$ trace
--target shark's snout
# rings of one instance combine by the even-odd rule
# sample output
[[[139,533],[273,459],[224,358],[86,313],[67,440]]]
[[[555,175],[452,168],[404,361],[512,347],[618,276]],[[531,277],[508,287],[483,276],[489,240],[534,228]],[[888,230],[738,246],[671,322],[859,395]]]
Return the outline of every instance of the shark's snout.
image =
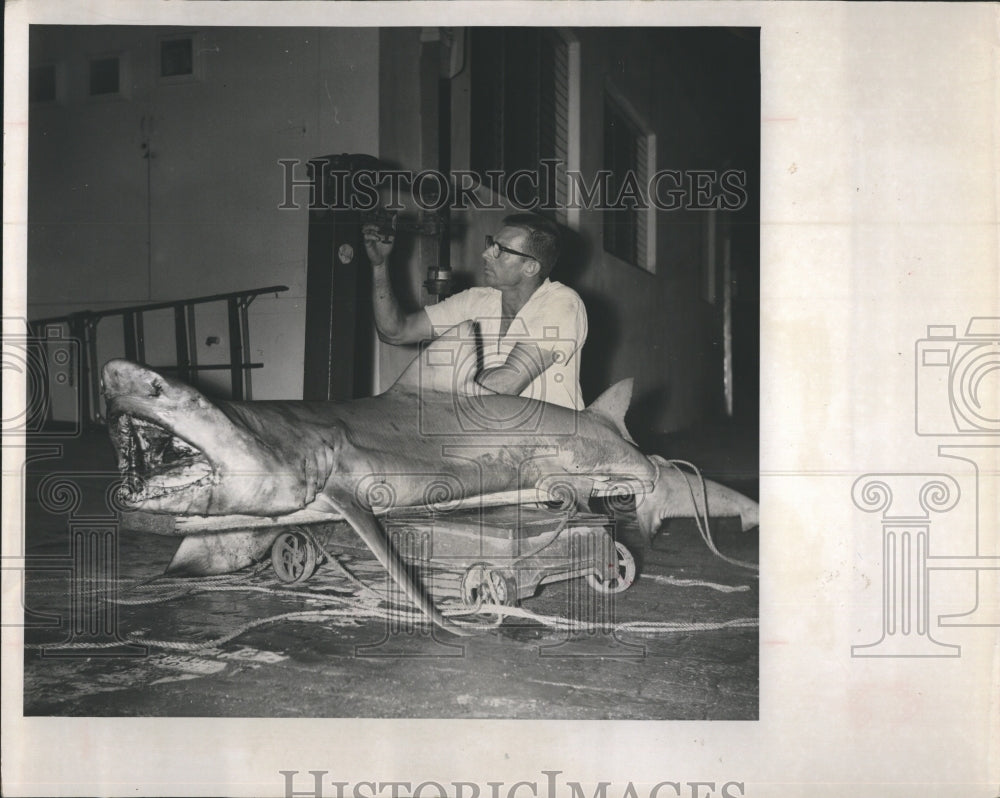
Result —
[[[146,511],[200,515],[234,513],[259,514],[297,510],[313,497],[315,486],[324,483],[328,474],[306,476],[300,447],[271,428],[277,426],[225,401],[213,402],[193,387],[125,359],[110,360],[101,371],[109,431],[125,484],[118,498],[125,506]],[[280,414],[269,421],[281,422]]]
[[[143,366],[124,359],[115,359],[106,363],[102,371],[101,388],[106,401],[109,432],[118,457],[119,468],[125,480],[118,497],[125,506],[151,508],[163,505],[180,509],[207,506],[216,477],[214,467],[197,440],[177,429],[178,411],[195,392]]]
[[[142,398],[153,398],[163,393],[166,383],[163,377],[147,368],[127,360],[115,359],[106,363],[102,371],[101,386],[102,393],[106,399],[111,399],[117,396],[126,395]]]

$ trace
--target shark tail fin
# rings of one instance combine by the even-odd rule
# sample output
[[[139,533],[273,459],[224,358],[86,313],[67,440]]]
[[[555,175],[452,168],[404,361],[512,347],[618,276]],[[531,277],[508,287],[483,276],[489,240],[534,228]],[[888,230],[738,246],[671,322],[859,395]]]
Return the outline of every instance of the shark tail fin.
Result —
[[[702,516],[706,514],[710,517],[739,516],[744,532],[759,525],[759,508],[757,502],[738,492],[711,480],[704,480],[704,492],[700,486],[700,480],[696,475],[685,473],[660,456],[653,455],[648,457],[655,470],[652,491],[636,497],[636,510],[640,528],[647,540],[651,540],[658,530],[662,522],[668,518]]]
[[[624,418],[631,401],[634,381],[631,377],[620,381],[606,390],[593,402],[584,411],[600,416],[610,423],[622,436],[625,440],[634,445],[635,442],[626,428]]]

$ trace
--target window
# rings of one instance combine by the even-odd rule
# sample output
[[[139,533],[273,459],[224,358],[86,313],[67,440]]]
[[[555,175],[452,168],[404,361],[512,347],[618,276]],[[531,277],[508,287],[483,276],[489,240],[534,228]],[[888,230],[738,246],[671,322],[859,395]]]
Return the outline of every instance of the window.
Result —
[[[638,123],[622,102],[609,94],[605,94],[603,131],[604,135],[603,169],[608,173],[603,224],[604,249],[622,260],[645,269],[652,271],[652,238],[654,229],[650,215],[652,211],[646,193],[652,168],[651,163],[653,137],[642,130]]]
[[[471,98],[471,167],[483,180],[520,207],[528,206],[565,223],[566,187],[565,172],[571,156],[570,131],[573,111],[571,45],[557,30],[538,28],[474,28],[470,36]],[[535,179],[509,179],[521,169],[535,175]],[[488,172],[503,172],[503,179],[491,179]],[[543,165],[543,160],[556,162]]]
[[[54,102],[57,98],[57,74],[55,64],[34,66],[29,69],[29,102],[36,103]]]
[[[189,37],[164,39],[160,41],[160,67],[159,74],[161,78],[172,78],[189,77],[194,75],[194,63],[193,40]]]
[[[91,59],[89,67],[89,95],[94,96],[119,94],[121,85],[120,72],[120,60],[118,56],[108,56]]]
[[[203,79],[203,55],[208,48],[204,32],[183,32],[175,30],[157,37],[157,59],[156,74],[158,83],[162,85],[193,83]],[[219,51],[215,46],[214,51]]]

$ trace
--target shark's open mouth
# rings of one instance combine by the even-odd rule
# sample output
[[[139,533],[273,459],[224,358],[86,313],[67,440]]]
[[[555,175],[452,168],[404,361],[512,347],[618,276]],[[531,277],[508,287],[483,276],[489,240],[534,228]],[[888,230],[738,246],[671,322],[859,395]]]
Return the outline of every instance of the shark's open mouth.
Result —
[[[112,438],[118,453],[118,464],[125,481],[119,493],[119,498],[124,504],[137,505],[146,501],[193,488],[209,481],[215,472],[213,466],[200,450],[161,425],[128,413],[122,413],[111,419]]]

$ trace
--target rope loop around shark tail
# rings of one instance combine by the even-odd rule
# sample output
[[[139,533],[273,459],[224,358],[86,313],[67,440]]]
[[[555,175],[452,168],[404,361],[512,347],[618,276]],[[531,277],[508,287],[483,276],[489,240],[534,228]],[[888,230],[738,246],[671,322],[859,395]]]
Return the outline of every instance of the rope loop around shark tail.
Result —
[[[647,457],[655,469],[653,490],[641,498],[637,505],[637,513],[641,527],[648,540],[652,539],[664,519],[669,517],[687,515],[678,505],[683,495],[677,488],[683,481],[699,533],[708,548],[714,555],[731,564],[759,572],[759,565],[727,556],[718,550],[711,533],[710,521],[709,486],[716,495],[740,495],[730,489],[705,479],[698,468],[691,463],[683,460],[670,460],[654,454]],[[693,477],[699,489],[697,495],[691,477]],[[670,480],[675,474],[680,480]],[[741,496],[747,502],[751,501]]]

